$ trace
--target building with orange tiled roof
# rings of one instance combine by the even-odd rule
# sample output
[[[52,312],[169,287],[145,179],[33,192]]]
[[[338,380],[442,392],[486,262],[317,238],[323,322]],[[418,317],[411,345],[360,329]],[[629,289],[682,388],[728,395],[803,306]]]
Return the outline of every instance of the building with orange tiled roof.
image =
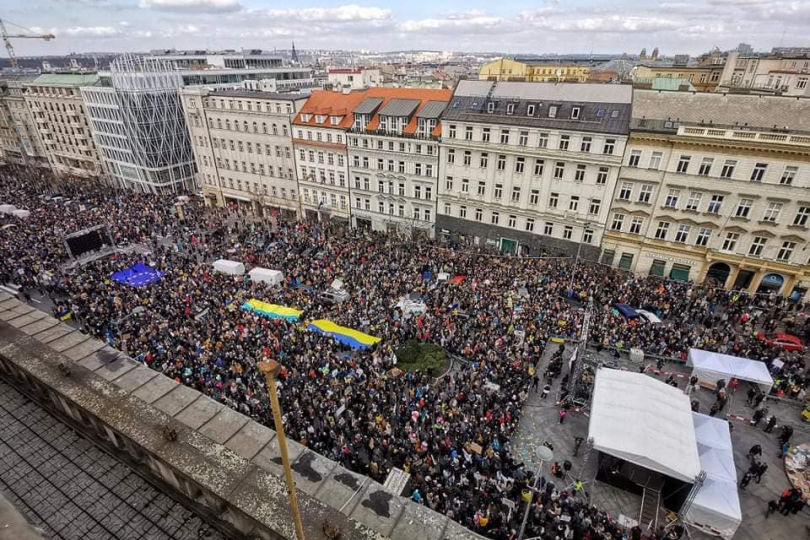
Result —
[[[347,148],[347,133],[353,124],[352,111],[366,98],[366,91],[321,91],[314,91],[292,122],[292,135],[303,217],[316,220],[331,219],[349,223],[351,218]]]
[[[450,90],[399,88],[370,88],[365,93],[364,99],[352,109],[352,124],[348,136],[348,161],[353,226],[409,234],[420,232],[433,237],[438,193],[440,116],[453,94]]]

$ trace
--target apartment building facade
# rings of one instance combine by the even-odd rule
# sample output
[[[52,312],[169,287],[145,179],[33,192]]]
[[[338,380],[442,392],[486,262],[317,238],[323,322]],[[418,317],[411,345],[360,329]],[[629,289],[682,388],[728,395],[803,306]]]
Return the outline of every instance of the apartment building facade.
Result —
[[[710,93],[657,92],[636,89],[630,139],[611,206],[608,227],[602,243],[602,262],[635,272],[697,282],[709,281],[720,286],[800,297],[810,285],[807,273],[810,213],[810,100],[790,98]]]
[[[38,135],[55,176],[72,176],[90,178],[99,178],[102,174],[102,165],[91,132],[86,107],[82,98],[81,88],[98,85],[99,81],[97,74],[44,74],[31,81],[23,83],[25,103],[35,122]]]
[[[591,63],[582,63],[560,60],[526,59],[514,58],[516,59],[503,58],[483,64],[479,71],[479,80],[500,81],[547,82],[584,82],[588,80],[592,71]]]
[[[718,91],[727,92],[736,92],[745,91],[765,93],[776,93],[787,96],[810,96],[810,54],[806,50],[793,52],[789,51],[773,53],[769,55],[755,54],[743,54],[737,51],[730,52],[719,82]]]
[[[597,255],[629,131],[632,86],[626,85],[565,84],[476,81],[460,81],[441,119],[441,133],[437,234],[524,254],[548,250],[572,254],[579,252],[594,259]]]
[[[347,145],[348,133],[354,122],[353,111],[366,98],[367,90],[314,91],[292,122],[292,140],[300,193],[300,198],[303,218],[321,221],[328,219],[347,225],[351,224],[352,214],[350,196]]]
[[[298,187],[293,151],[291,121],[307,100],[308,94],[293,92],[276,93],[245,90],[217,90],[199,87],[189,87],[182,90],[183,107],[198,167],[197,185],[209,205],[247,206],[258,215],[272,215],[294,220],[300,211]]]
[[[17,134],[14,120],[12,117],[7,98],[9,97],[9,91],[7,86],[0,86],[0,158],[5,163],[10,163],[20,165],[25,165],[25,156],[21,140]]]
[[[367,91],[365,99],[351,111],[353,121],[348,137],[348,160],[352,210],[352,225],[380,231],[394,232],[408,236],[418,232],[433,237],[438,193],[440,116],[451,97],[451,90],[429,90],[398,88],[372,88]]]
[[[37,125],[31,112],[25,103],[24,92],[24,83],[35,80],[39,75],[11,75],[5,77],[0,84],[4,87],[3,95],[0,99],[8,112],[16,138],[17,138],[21,153],[16,162],[30,166],[49,168],[48,158],[37,129]]]

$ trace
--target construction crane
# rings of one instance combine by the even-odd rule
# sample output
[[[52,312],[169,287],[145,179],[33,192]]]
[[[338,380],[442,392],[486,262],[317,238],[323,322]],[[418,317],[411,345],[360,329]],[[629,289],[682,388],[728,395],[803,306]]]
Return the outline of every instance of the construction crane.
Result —
[[[8,53],[13,69],[19,69],[19,64],[16,58],[10,39],[41,39],[48,41],[55,38],[56,36],[52,34],[35,34],[29,29],[22,27],[11,22],[0,19],[0,33]],[[27,34],[8,34],[5,23],[7,23],[21,29],[33,33]]]

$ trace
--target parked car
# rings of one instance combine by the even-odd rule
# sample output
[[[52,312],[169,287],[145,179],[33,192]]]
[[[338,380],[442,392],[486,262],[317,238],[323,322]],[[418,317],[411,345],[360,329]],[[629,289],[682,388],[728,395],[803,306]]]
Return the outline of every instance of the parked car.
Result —
[[[344,290],[339,290],[331,288],[319,294],[319,298],[323,301],[333,304],[341,304],[349,300],[350,296],[348,292]]]
[[[805,347],[800,338],[793,335],[779,332],[770,334],[766,334],[760,331],[757,335],[757,337],[771,347],[778,347],[785,351],[804,351]]]

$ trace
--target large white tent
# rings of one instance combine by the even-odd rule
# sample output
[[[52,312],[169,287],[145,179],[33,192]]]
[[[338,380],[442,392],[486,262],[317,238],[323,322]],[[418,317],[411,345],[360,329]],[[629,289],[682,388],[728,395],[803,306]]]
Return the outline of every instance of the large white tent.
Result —
[[[602,368],[597,371],[589,427],[589,437],[593,438],[595,449],[673,478],[692,484],[700,471],[700,466],[689,398],[681,391],[644,374]]]
[[[245,275],[245,268],[243,263],[224,259],[219,259],[212,264],[215,271],[222,273],[237,276]]]
[[[701,469],[706,472],[706,478],[686,514],[686,522],[707,532],[718,535],[727,540],[733,537],[742,520],[737,487],[737,478],[729,429],[727,421],[693,412],[693,422]]]
[[[249,273],[251,281],[263,283],[272,286],[279,285],[285,281],[284,275],[281,271],[258,267],[251,269]]]
[[[757,384],[766,395],[770,392],[773,382],[766,365],[759,361],[692,348],[689,352],[687,366],[693,367],[693,375],[697,376],[699,381],[715,385],[719,379],[724,379],[728,382],[732,377]]]

